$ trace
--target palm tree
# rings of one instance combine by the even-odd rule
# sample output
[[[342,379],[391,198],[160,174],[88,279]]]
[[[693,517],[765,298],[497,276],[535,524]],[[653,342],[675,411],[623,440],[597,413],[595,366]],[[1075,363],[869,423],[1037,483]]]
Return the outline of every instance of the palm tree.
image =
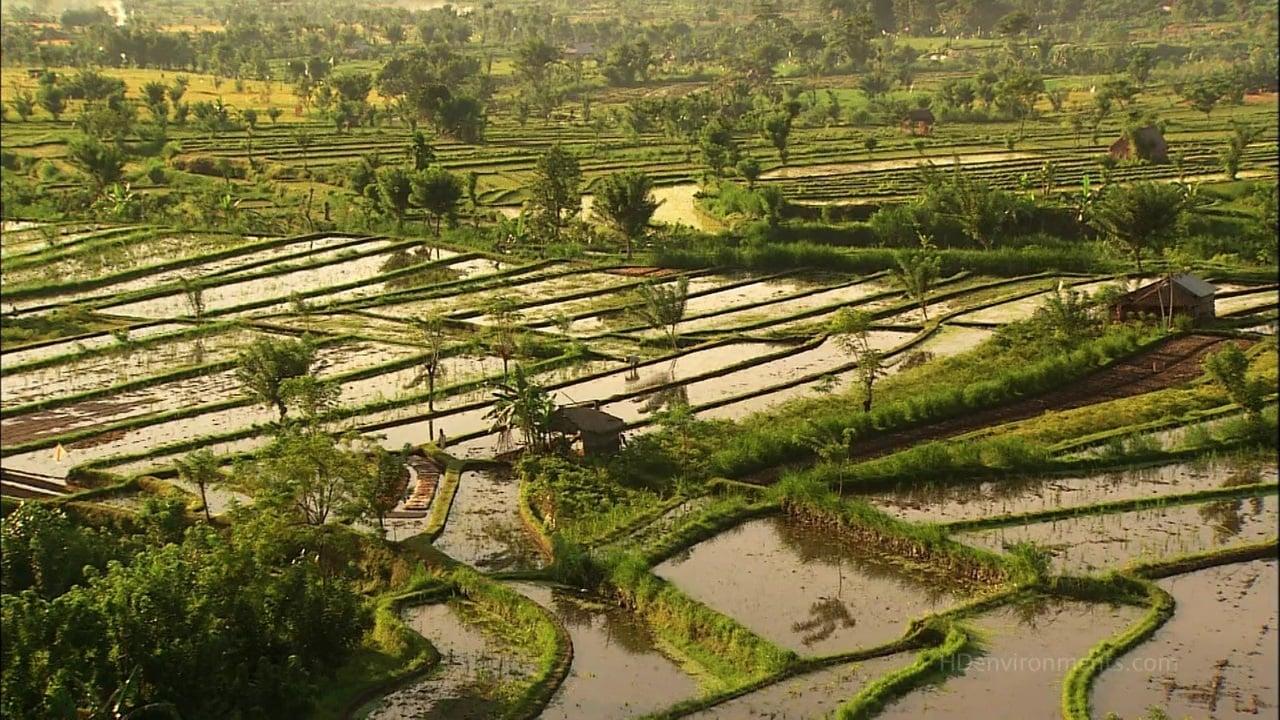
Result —
[[[418,376],[411,381],[409,386],[412,387],[420,384],[425,380],[428,386],[428,403],[429,419],[428,436],[434,439],[434,398],[436,381],[444,372],[442,361],[442,354],[446,338],[444,319],[437,314],[423,318],[417,318],[415,322],[427,351],[421,363],[422,368]]]
[[[208,449],[201,449],[189,454],[184,458],[175,461],[175,466],[181,479],[198,487],[206,519],[211,522],[211,514],[207,500],[206,490],[210,486],[218,483],[225,479],[215,456]]]
[[[520,429],[527,447],[536,452],[547,446],[551,418],[556,408],[554,401],[542,386],[527,378],[522,368],[517,367],[513,376],[495,385],[493,405],[485,417],[493,421],[492,430],[504,432]]]

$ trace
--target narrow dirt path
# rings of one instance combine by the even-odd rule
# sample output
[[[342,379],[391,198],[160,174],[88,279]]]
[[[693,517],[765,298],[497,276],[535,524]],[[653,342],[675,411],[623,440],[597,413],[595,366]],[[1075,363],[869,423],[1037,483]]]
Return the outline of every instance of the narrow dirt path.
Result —
[[[1245,347],[1250,342],[1215,336],[1193,334],[1170,339],[1157,347],[1113,364],[1062,388],[995,407],[858,441],[851,456],[851,460],[865,460],[903,449],[915,444],[952,437],[987,427],[1030,418],[1049,411],[1066,410],[1169,388],[1196,379],[1203,374],[1201,364],[1204,357],[1230,341]],[[777,481],[783,467],[766,469],[744,480],[751,483],[768,484]]]

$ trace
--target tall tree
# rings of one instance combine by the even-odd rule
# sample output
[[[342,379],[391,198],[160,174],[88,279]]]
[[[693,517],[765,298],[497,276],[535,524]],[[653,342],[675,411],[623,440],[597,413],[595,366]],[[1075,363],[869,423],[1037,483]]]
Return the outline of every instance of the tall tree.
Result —
[[[522,433],[527,448],[536,453],[547,447],[550,428],[550,420],[556,408],[555,402],[547,391],[537,383],[526,376],[522,368],[517,367],[513,376],[505,379],[496,386],[491,407],[486,417],[492,420],[494,429],[505,432],[517,429]]]
[[[211,514],[207,497],[207,488],[223,481],[224,477],[216,457],[207,449],[201,449],[191,453],[186,456],[174,461],[180,479],[197,486],[206,519],[211,522]]]
[[[300,340],[263,338],[255,341],[238,354],[235,372],[237,379],[248,393],[262,404],[275,407],[282,421],[287,417],[288,407],[280,385],[286,380],[309,374],[315,361],[316,347],[308,337]]]
[[[1108,239],[1116,243],[1133,256],[1139,274],[1143,271],[1142,258],[1146,251],[1155,250],[1171,241],[1178,231],[1186,204],[1185,192],[1177,185],[1149,182],[1140,182],[1128,186],[1110,185],[1092,205],[1087,222]]]
[[[937,253],[928,237],[921,236],[919,248],[908,252],[898,252],[895,258],[896,266],[893,270],[893,275],[905,292],[919,307],[924,321],[928,323],[928,296],[941,274],[941,258]]]
[[[637,309],[642,318],[653,328],[664,333],[668,338],[674,351],[678,349],[678,327],[686,312],[688,296],[688,276],[681,276],[677,281],[660,284],[646,283],[637,288],[643,304]]]
[[[872,346],[870,339],[871,317],[868,313],[847,308],[838,311],[829,327],[829,332],[838,346],[852,357],[857,364],[859,383],[863,393],[863,412],[870,412],[873,401],[873,391],[876,380],[884,374],[882,354]]]
[[[419,374],[410,382],[409,387],[420,385],[424,380],[427,384],[428,392],[427,396],[429,419],[428,435],[434,440],[434,401],[436,382],[444,374],[443,352],[447,338],[446,328],[443,317],[438,314],[414,319],[414,323],[420,342],[426,347],[426,353],[422,356]]]
[[[594,195],[593,214],[625,239],[626,257],[630,260],[634,243],[643,237],[660,202],[654,199],[652,192],[652,182],[648,175],[635,169],[607,175],[600,183]]]
[[[410,203],[413,190],[413,175],[406,168],[398,166],[381,167],[376,174],[379,202],[381,208],[395,219],[397,231],[403,227],[404,218]]]
[[[77,135],[68,144],[68,161],[93,179],[96,190],[100,193],[106,186],[119,181],[123,177],[124,153],[117,145],[103,142],[94,137],[86,135]]]
[[[582,212],[581,186],[582,176],[578,160],[560,145],[555,144],[539,158],[535,166],[533,180],[529,188],[530,196],[529,207],[532,220],[549,242],[559,242],[564,225]]]
[[[429,168],[413,175],[411,179],[412,196],[413,204],[422,209],[434,218],[434,235],[439,238],[442,220],[447,217],[452,219],[456,213],[457,206],[464,193],[461,180],[454,174],[442,168]]]

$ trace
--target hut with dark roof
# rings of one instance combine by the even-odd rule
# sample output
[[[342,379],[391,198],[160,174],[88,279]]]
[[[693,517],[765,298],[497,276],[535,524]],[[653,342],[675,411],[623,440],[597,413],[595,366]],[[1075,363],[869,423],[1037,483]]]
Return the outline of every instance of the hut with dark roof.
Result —
[[[549,425],[550,431],[562,435],[571,445],[574,440],[581,440],[583,456],[606,456],[616,454],[621,446],[621,434],[626,424],[622,419],[590,406],[561,406],[552,414]]]
[[[901,122],[901,129],[905,132],[909,132],[913,135],[930,135],[936,119],[933,113],[928,108],[918,108],[909,111],[903,118]]]
[[[1135,316],[1146,315],[1155,317],[1172,316],[1187,316],[1197,323],[1215,319],[1215,300],[1217,288],[1203,280],[1188,274],[1179,274],[1150,283],[1117,298],[1110,307],[1113,319],[1122,320]]]
[[[1160,129],[1152,124],[1125,134],[1112,143],[1109,149],[1110,156],[1117,160],[1142,160],[1153,163],[1169,163],[1168,145]]]

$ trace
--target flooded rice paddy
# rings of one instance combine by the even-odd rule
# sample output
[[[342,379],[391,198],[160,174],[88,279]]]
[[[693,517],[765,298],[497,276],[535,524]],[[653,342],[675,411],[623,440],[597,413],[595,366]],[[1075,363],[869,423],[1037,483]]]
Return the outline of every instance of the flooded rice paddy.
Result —
[[[834,540],[830,533],[784,517],[754,519],[698,544],[654,568],[654,572],[694,598],[735,619],[766,639],[805,655],[823,655],[877,646],[902,636],[910,619],[943,609],[963,599],[963,591],[873,548]]]
[[[406,623],[433,644],[442,657],[439,665],[425,676],[409,682],[364,709],[362,716],[371,720],[489,720],[501,707],[497,699],[503,684],[524,681],[534,670],[531,660],[513,653],[507,644],[472,621],[466,601],[455,600],[447,603],[412,607],[404,612]]]
[[[1141,608],[1041,598],[1000,608],[963,621],[979,635],[980,649],[961,653],[954,662],[947,663],[944,669],[954,674],[939,682],[918,688],[890,704],[876,717],[894,720],[940,717],[1015,720],[1062,717],[1062,680],[1073,665],[1084,657],[1091,647],[1131,625],[1144,613]]]
[[[519,515],[519,482],[507,470],[464,471],[460,478],[457,491],[444,528],[434,544],[438,549],[455,559],[482,570],[491,571],[536,568],[543,564],[543,559]]]
[[[1072,477],[1040,476],[938,486],[919,484],[909,489],[868,495],[865,499],[893,516],[912,522],[947,522],[1085,506],[1105,502],[1171,495],[1264,482],[1276,483],[1278,472],[1274,463],[1269,466],[1257,460],[1226,458]]]
[[[1139,562],[1148,562],[1258,542],[1276,537],[1278,499],[1274,495],[1218,500],[1196,504],[1154,508],[1111,514],[1082,516],[1016,526],[960,533],[954,537],[960,542],[995,551],[1017,542],[1034,542],[1052,552],[1054,571],[1060,573],[1094,573]]]
[[[1099,717],[1113,711],[1124,717],[1140,717],[1152,706],[1161,707],[1173,718],[1194,717],[1215,720],[1243,720],[1280,714],[1280,687],[1275,672],[1280,663],[1280,598],[1276,592],[1280,582],[1277,560],[1271,559],[1211,568],[1156,581],[1176,599],[1175,613],[1152,637],[1127,654],[1097,679],[1092,694],[1092,704]]]
[[[858,662],[840,664],[781,681],[685,717],[699,720],[729,719],[738,720],[808,720],[833,716],[839,706],[853,697],[872,681],[914,661],[914,654],[900,653],[894,655]]]
[[[539,717],[545,720],[574,720],[578,718],[605,720],[622,720],[649,713],[698,694],[697,683],[671,659],[663,654],[653,633],[638,617],[622,608],[574,591],[529,583],[516,583],[512,588],[551,611],[565,627],[571,638],[573,657],[569,673]]]

